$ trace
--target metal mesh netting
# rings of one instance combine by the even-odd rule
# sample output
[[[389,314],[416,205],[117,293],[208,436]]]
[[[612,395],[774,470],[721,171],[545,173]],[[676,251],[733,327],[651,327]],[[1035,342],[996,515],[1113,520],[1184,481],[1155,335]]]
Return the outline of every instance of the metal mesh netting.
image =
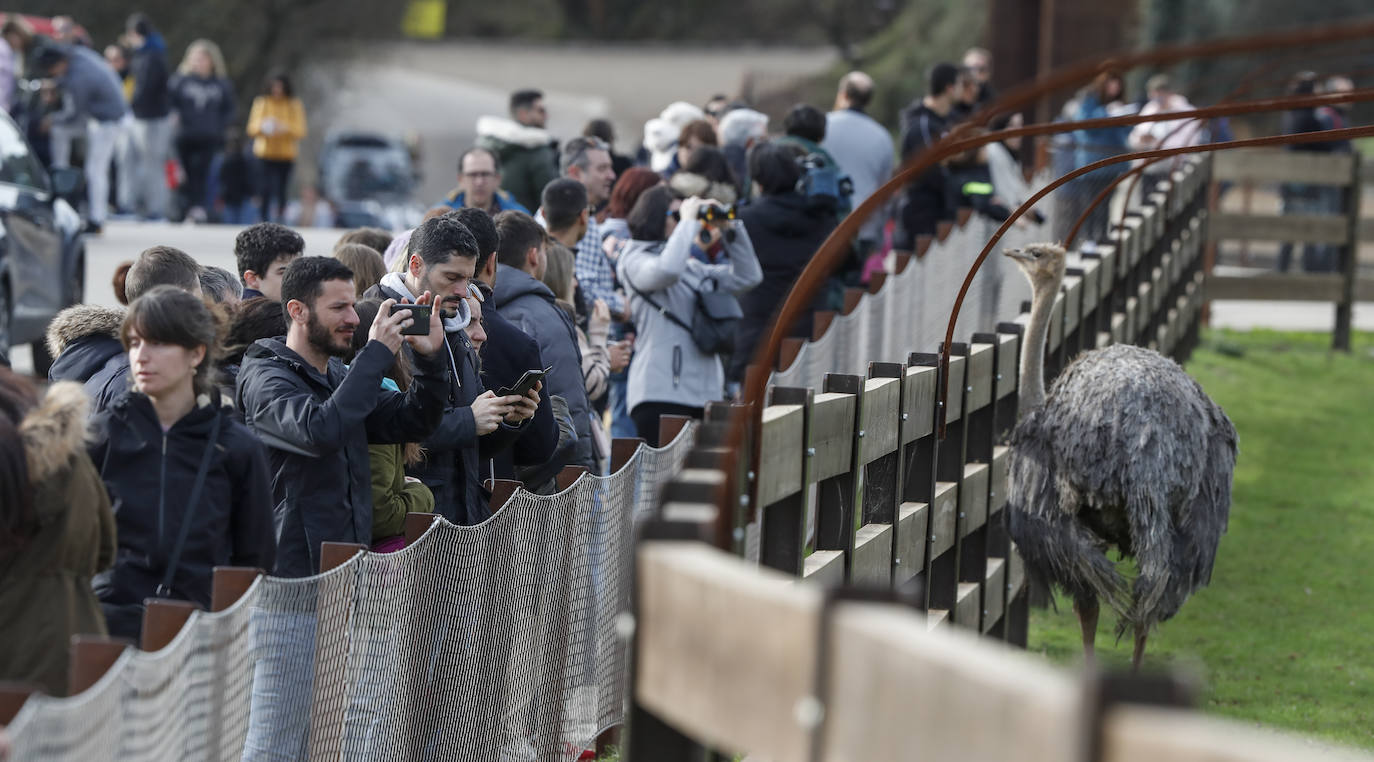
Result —
[[[933,243],[922,258],[912,260],[900,274],[891,275],[877,294],[866,295],[849,315],[837,315],[819,341],[804,343],[792,365],[772,377],[776,385],[821,388],[825,373],[865,374],[870,361],[904,362],[914,350],[932,351],[942,342],[958,289],[980,251],[999,225],[976,214],[963,226],[954,228],[945,241]],[[1000,250],[1049,239],[1049,226],[1013,226],[1004,236],[972,282],[956,325],[955,338],[963,341],[974,332],[994,331],[998,320],[1007,321],[1019,313],[1021,303],[1030,299],[1030,287],[1014,264],[1000,254]]]
[[[127,650],[94,688],[69,699],[34,697],[8,728],[16,760],[291,760],[303,759],[570,760],[623,716],[626,654],[616,619],[628,608],[633,519],[654,508],[664,484],[680,470],[694,438],[692,426],[662,450],[640,447],[625,467],[610,477],[586,477],[553,497],[520,491],[491,519],[476,528],[437,523],[418,542],[394,554],[366,553],[325,574],[303,579],[261,578],[232,608],[217,614],[196,613],[169,646],[153,654]]]

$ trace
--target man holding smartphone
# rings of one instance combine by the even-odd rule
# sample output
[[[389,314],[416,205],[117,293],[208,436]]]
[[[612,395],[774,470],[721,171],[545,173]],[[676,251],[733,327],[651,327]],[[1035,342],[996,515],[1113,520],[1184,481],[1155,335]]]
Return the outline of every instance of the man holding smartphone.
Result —
[[[451,379],[441,424],[423,444],[428,453],[425,463],[411,470],[435,495],[435,511],[456,524],[468,525],[479,523],[490,516],[489,499],[478,466],[481,453],[506,449],[520,436],[524,423],[534,415],[540,399],[538,386],[521,396],[499,396],[484,389],[478,375],[475,357],[464,329],[471,317],[467,299],[478,256],[478,246],[471,232],[458,220],[446,215],[426,221],[414,231],[408,245],[409,260],[404,273],[390,273],[364,294],[369,297],[414,301],[414,294],[432,292],[445,337],[443,354],[449,366]]]

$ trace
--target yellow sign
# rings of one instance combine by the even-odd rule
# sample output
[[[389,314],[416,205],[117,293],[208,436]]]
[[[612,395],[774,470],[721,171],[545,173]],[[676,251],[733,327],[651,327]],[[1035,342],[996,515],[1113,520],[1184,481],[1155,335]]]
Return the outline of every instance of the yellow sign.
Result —
[[[444,35],[446,23],[446,12],[447,0],[410,0],[402,22],[402,31],[405,36],[413,38],[436,39]]]

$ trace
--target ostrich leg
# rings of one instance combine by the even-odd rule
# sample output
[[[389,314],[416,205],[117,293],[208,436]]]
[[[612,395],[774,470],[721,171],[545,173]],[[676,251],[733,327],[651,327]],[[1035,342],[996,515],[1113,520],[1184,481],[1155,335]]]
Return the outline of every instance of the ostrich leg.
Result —
[[[1146,628],[1141,627],[1137,627],[1135,631],[1135,638],[1132,662],[1132,673],[1138,673],[1142,662],[1145,649],[1148,632]]]
[[[1079,619],[1086,662],[1092,663],[1095,659],[1095,653],[1094,646],[1100,609],[1097,597],[1090,595],[1076,596],[1074,602],[1074,609]]]

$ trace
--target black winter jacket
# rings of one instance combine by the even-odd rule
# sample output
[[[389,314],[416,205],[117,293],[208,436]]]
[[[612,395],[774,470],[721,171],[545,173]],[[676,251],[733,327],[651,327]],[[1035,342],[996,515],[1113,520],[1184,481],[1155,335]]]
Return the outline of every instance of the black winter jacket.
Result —
[[[395,358],[386,345],[373,340],[358,352],[348,370],[340,360],[332,357],[324,375],[279,339],[260,339],[246,352],[237,381],[237,403],[249,428],[265,443],[271,472],[277,551],[275,575],[301,578],[318,572],[320,545],[324,541],[370,543],[372,526],[371,482],[368,444],[423,441],[439,423],[450,378],[446,360],[416,354],[414,382],[406,394],[384,390],[380,382]]]
[[[92,420],[93,441],[88,451],[109,493],[116,522],[118,548],[114,566],[94,577],[93,589],[106,609],[135,606],[154,594],[165,574],[184,521],[193,520],[173,577],[172,596],[210,607],[213,566],[226,565],[271,568],[275,551],[267,465],[262,445],[234,415],[231,408],[219,406],[202,397],[199,405],[164,432],[150,400],[139,392],[126,392]],[[221,418],[216,447],[197,506],[187,505],[215,418]],[[112,634],[136,638],[139,630],[138,612],[127,616],[107,616]]]
[[[761,197],[740,209],[739,215],[752,242],[764,276],[759,285],[739,297],[743,317],[736,338],[736,346],[727,378],[740,381],[758,343],[771,327],[775,314],[798,277],[835,226],[833,206],[791,191],[780,195]],[[806,311],[788,334],[810,337],[814,306]]]
[[[513,387],[526,371],[544,368],[538,343],[500,314],[493,300],[484,305],[484,328],[488,338],[480,350],[482,382],[488,390]],[[535,415],[525,423],[523,432],[510,449],[495,453],[489,463],[484,460],[482,466],[484,478],[494,472],[496,479],[516,479],[515,467],[549,466],[544,473],[526,482],[532,488],[555,476],[562,467],[562,463],[550,463],[558,453],[559,429],[552,410],[549,392],[545,389],[542,393]],[[561,455],[565,458],[571,457],[571,446]]]
[[[70,307],[58,313],[48,327],[46,339],[49,352],[54,359],[48,375],[50,381],[74,381],[82,384],[91,400],[90,412],[93,416],[108,407],[116,399],[131,389],[128,357],[119,338],[119,331],[124,315],[123,310],[82,304]]]
[[[144,46],[132,54],[130,62],[130,73],[134,81],[134,88],[130,101],[131,110],[136,119],[155,119],[165,117],[170,113],[171,105],[169,86],[170,73],[168,68],[165,42],[156,32],[147,36]]]
[[[421,464],[407,468],[408,474],[420,479],[434,494],[436,512],[455,524],[472,525],[480,523],[490,516],[490,493],[483,484],[483,476],[479,470],[479,461],[511,446],[523,431],[522,427],[503,425],[490,434],[478,437],[471,407],[473,401],[485,391],[478,376],[476,356],[464,330],[446,333],[447,351],[443,359],[450,367],[450,381],[445,400],[444,413],[439,425],[423,443],[427,455]],[[366,298],[399,299],[407,296],[378,283],[363,294]]]

